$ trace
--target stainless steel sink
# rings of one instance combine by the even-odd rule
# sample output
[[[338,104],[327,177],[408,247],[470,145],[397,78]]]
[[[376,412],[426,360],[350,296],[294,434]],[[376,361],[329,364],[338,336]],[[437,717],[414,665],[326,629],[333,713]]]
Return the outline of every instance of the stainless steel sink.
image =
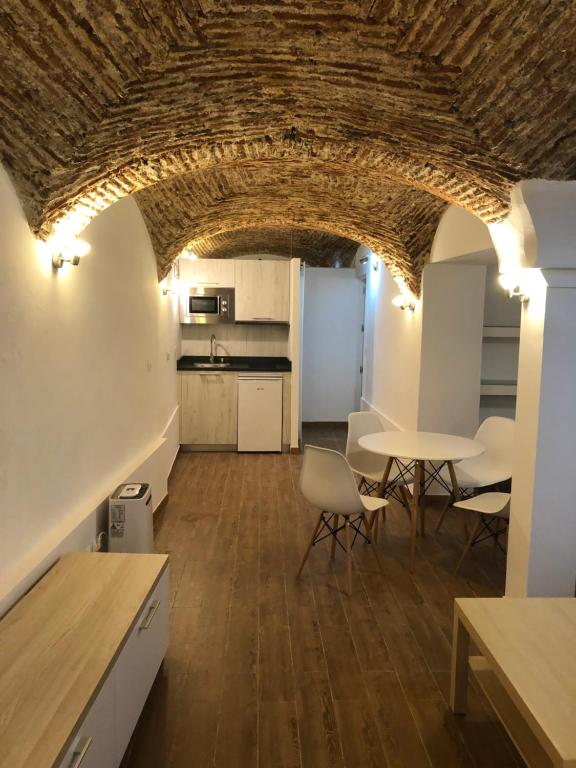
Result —
[[[212,363],[209,362],[205,363],[194,363],[192,368],[205,369],[221,369],[230,367],[231,363],[229,362],[222,362],[218,363],[216,362]]]

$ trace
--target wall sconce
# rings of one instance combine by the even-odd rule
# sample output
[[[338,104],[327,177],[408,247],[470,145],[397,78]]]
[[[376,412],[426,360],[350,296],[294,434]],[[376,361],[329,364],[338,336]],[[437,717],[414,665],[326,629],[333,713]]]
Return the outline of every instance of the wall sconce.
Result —
[[[377,259],[376,258],[373,262],[372,266],[374,271],[377,272],[379,268],[379,260]]]
[[[415,297],[411,294],[405,293],[401,293],[393,298],[392,301],[393,305],[403,310],[415,311],[416,303]]]
[[[507,291],[510,298],[514,297],[518,297],[522,303],[529,301],[528,279],[527,270],[520,269],[515,271],[502,273],[498,276],[498,281],[501,287]]]
[[[55,270],[59,270],[66,262],[76,267],[80,262],[80,258],[90,253],[91,247],[89,243],[77,238],[75,238],[60,245],[56,246],[56,250],[52,256],[52,265]]]

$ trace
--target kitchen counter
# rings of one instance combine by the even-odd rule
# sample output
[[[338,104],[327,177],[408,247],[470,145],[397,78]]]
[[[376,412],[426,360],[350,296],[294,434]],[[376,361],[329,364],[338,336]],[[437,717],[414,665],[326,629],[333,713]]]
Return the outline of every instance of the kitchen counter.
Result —
[[[215,356],[214,361],[218,363],[224,362],[229,364],[225,368],[215,367],[215,370],[235,372],[241,371],[252,372],[291,372],[291,361],[285,357],[254,357],[244,356],[240,357],[228,356]],[[206,371],[211,369],[203,366],[210,362],[209,356],[182,356],[177,363],[177,371]]]

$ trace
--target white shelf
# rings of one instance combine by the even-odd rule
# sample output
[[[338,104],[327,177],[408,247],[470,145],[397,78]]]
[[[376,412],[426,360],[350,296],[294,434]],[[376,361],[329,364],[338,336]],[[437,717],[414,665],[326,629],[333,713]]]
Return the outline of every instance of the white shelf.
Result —
[[[483,331],[483,338],[488,339],[488,338],[495,339],[519,339],[520,333],[520,327],[516,326],[484,326]]]
[[[480,392],[481,396],[515,396],[517,392],[517,381],[491,380],[483,380],[481,383],[481,387]]]

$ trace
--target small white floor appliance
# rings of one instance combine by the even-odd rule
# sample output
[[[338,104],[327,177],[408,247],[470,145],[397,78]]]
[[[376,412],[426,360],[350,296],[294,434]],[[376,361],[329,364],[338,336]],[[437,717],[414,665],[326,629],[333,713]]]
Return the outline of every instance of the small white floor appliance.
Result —
[[[238,376],[238,452],[282,452],[282,415],[283,381],[281,376],[252,375]]]
[[[150,553],[154,551],[153,534],[153,518],[151,488],[148,483],[127,483],[119,486],[109,498],[108,548],[110,552]]]

